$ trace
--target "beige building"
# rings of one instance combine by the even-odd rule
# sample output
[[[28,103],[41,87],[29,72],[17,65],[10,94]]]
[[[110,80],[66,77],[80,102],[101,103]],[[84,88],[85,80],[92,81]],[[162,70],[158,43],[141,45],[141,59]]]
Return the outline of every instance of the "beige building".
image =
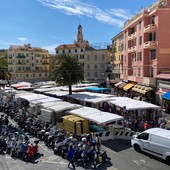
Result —
[[[67,44],[59,45],[59,46],[55,48],[56,52],[56,56],[59,56],[63,54],[74,55],[76,55],[80,63],[82,63],[83,66],[84,60],[84,54],[85,48],[89,46],[89,42],[85,40],[84,41],[83,34],[82,30],[83,30],[81,25],[78,26],[77,35],[77,40],[72,44]]]
[[[89,81],[101,83],[106,81],[107,76],[108,78],[108,73],[112,70],[111,66],[108,62],[108,49],[99,49],[89,48],[91,49],[86,49],[85,53],[84,62],[84,77],[85,81]]]
[[[12,80],[21,81],[39,81],[48,80],[49,75],[51,71],[51,69],[49,63],[49,54],[48,50],[43,49],[38,47],[31,47],[31,44],[26,44],[22,46],[15,45],[11,45],[8,50],[8,70],[12,75]]]
[[[120,80],[122,78],[123,64],[123,32],[120,32],[120,33],[116,35],[116,36],[112,38],[112,45],[113,59],[112,64],[113,62],[113,68],[112,73],[113,79],[118,80]]]

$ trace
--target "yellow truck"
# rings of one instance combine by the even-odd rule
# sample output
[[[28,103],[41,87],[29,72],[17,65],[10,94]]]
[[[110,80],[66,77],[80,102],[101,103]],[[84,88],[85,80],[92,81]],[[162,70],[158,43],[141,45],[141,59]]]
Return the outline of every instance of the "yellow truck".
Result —
[[[86,119],[82,118],[78,116],[72,115],[68,115],[61,117],[58,122],[57,125],[57,127],[61,128],[68,132],[71,132],[75,134],[79,134],[88,133],[90,131],[89,128],[90,130],[89,125],[89,121]]]

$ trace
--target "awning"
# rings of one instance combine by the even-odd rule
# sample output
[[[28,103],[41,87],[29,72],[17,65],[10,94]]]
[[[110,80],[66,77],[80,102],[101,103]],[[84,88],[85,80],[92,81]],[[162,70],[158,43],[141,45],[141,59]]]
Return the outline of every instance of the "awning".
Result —
[[[162,96],[163,100],[164,99],[170,100],[170,91],[169,91],[163,95]]]
[[[117,87],[120,89],[124,89],[122,88],[128,84],[124,82]]]
[[[117,87],[123,83],[122,81],[119,82],[114,85],[116,87]]]
[[[135,82],[131,82],[129,83],[125,86],[123,88],[124,91],[127,91],[133,87],[134,87],[136,83]]]
[[[110,80],[110,84],[115,84],[119,82],[119,80]]]
[[[160,73],[162,74],[159,74],[155,77],[158,79],[163,79],[170,80],[170,74]]]
[[[150,87],[148,87],[140,85],[135,85],[132,89],[133,91],[143,94],[145,94],[149,91],[153,89]]]
[[[163,89],[159,89],[155,94],[162,95],[169,91],[170,91],[170,89],[169,89],[161,88]]]

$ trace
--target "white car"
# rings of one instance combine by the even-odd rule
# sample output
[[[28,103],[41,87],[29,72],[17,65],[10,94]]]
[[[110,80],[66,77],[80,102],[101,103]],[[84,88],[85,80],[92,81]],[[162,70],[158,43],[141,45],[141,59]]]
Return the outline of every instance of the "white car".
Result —
[[[139,152],[142,151],[146,152],[155,156],[163,159],[167,161],[168,164],[170,164],[170,130],[167,130],[159,128],[152,128],[133,136],[131,140],[131,144],[134,148],[135,150]]]

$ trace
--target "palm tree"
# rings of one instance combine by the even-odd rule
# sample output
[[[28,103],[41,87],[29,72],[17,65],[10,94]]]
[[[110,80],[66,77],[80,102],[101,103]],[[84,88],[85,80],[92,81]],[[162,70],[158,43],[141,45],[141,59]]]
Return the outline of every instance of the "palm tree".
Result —
[[[69,87],[69,93],[71,96],[72,92],[72,85],[82,81],[84,79],[83,74],[83,68],[79,62],[76,56],[72,56],[63,54],[64,55],[59,56],[58,61],[58,65],[51,75],[51,79],[57,81],[55,82],[59,85],[68,85]]]

